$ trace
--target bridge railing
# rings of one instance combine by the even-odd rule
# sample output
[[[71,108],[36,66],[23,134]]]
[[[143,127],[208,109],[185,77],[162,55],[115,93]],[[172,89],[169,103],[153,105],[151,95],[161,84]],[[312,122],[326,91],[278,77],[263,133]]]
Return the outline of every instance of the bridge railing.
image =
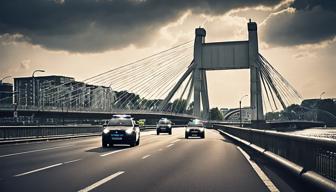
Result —
[[[77,125],[58,126],[54,125],[50,126],[46,125],[40,126],[0,126],[0,141],[2,140],[15,139],[35,138],[46,137],[61,136],[74,135],[89,134],[100,133],[102,130],[102,126],[98,125],[84,125],[76,126]]]
[[[73,113],[117,113],[126,114],[130,113],[135,114],[155,114],[153,115],[159,114],[183,117],[190,118],[197,118],[194,116],[189,114],[181,113],[170,112],[153,110],[135,109],[118,109],[118,108],[106,110],[107,109],[91,108],[72,108],[64,107],[42,106],[30,106],[18,105],[20,106],[16,106],[16,110],[21,111],[33,111],[48,112],[52,112]],[[9,110],[13,111],[15,110],[15,106],[13,105],[0,105],[0,110]]]
[[[285,133],[281,133],[273,131],[261,130],[247,128],[243,128],[231,126],[215,125],[214,124],[214,128],[220,129],[229,134],[249,142],[250,145],[255,145],[262,148],[264,151],[269,151],[282,157],[294,163],[303,167],[302,172],[313,171],[335,182],[336,180],[336,140],[329,139],[325,138],[318,138],[302,136]]]

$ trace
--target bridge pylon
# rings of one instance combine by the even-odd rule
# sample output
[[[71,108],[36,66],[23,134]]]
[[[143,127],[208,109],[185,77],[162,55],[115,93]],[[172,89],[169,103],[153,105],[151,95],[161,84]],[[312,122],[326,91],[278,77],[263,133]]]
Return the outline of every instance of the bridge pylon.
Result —
[[[259,56],[258,49],[258,45],[257,24],[251,21],[247,24],[248,30],[248,41],[238,41],[205,43],[206,30],[203,28],[195,28],[194,57],[191,65],[162,103],[161,110],[167,104],[186,78],[191,74],[192,76],[193,94],[194,100],[193,111],[193,115],[205,119],[209,119],[209,102],[206,72],[208,70],[221,70],[244,69],[250,69],[250,100],[252,117],[251,118],[252,124],[259,126],[265,123],[265,118],[263,112],[262,91],[261,87],[260,66],[258,60]]]
[[[202,46],[205,42],[206,31],[202,28],[196,28],[195,31],[194,52],[194,63],[193,68],[192,77],[194,84],[194,106],[193,115],[196,116],[201,117],[204,119],[208,119],[209,115],[209,108],[208,91],[207,86],[206,71],[202,66]],[[202,106],[202,111],[201,108],[201,104]]]

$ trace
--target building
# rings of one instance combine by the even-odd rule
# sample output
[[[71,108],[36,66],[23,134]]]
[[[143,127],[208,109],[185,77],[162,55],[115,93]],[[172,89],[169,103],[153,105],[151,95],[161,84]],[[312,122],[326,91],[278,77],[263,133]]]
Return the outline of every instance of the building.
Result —
[[[14,78],[14,89],[17,94],[16,94],[14,99],[17,104],[21,106],[33,106],[43,108],[41,107],[61,108],[66,110],[70,109],[77,110],[91,108],[89,109],[108,110],[112,109],[113,104],[116,99],[116,93],[109,87],[86,84],[86,83],[75,81],[75,79],[71,77],[61,76],[57,76],[52,76],[26,77]]]
[[[26,77],[14,78],[14,87],[15,95],[14,99],[16,104],[23,106],[47,106],[45,105],[59,106],[62,101],[59,99],[58,95],[68,91],[71,86],[69,84],[75,80],[71,77],[59,76],[54,75],[52,76]]]
[[[13,85],[9,83],[4,83],[0,81],[0,105],[9,105],[13,104]]]

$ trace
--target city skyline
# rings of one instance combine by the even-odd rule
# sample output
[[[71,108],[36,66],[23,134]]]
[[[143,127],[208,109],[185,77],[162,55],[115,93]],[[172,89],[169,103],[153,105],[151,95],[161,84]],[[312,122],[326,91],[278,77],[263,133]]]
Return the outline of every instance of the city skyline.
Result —
[[[73,29],[64,22],[57,31],[53,18],[40,19],[36,21],[42,26],[32,27],[28,18],[25,24],[17,21],[27,12],[14,16],[17,10],[2,16],[0,31],[0,74],[2,78],[7,75],[16,76],[30,76],[35,69],[43,69],[47,72],[36,75],[61,75],[73,77],[80,81],[92,76],[171,47],[190,40],[194,38],[194,29],[202,25],[207,31],[206,42],[219,41],[247,40],[246,24],[249,18],[258,23],[260,45],[259,50],[282,75],[293,85],[304,98],[317,98],[325,91],[324,98],[336,98],[335,74],[336,70],[334,53],[336,49],[335,29],[330,23],[335,17],[335,8],[332,1],[255,1],[249,4],[242,3],[239,1],[222,3],[218,1],[218,7],[210,6],[213,2],[209,0],[209,4],[191,3],[179,4],[173,1],[169,9],[161,5],[144,1],[131,1],[125,4],[124,11],[139,10],[133,16],[144,13],[147,8],[152,6],[161,10],[166,17],[157,19],[142,17],[127,25],[112,20],[113,27],[89,14],[90,19],[97,24],[96,31],[90,31],[89,21],[79,19],[82,29],[86,29],[86,35]],[[221,72],[209,72],[208,79],[210,107],[238,107],[238,98],[249,92],[249,75],[247,69]],[[65,18],[82,14],[78,11],[70,15],[68,5],[72,3],[80,9],[81,5],[71,1],[50,1],[48,5],[52,9],[58,10],[63,8],[67,11],[50,14]],[[93,9],[109,11],[108,6],[122,6],[113,3],[109,4],[105,2],[106,8],[93,7]],[[38,9],[39,2],[33,0],[32,9]],[[121,15],[123,21],[128,21],[125,15]],[[122,36],[122,43],[115,39]],[[7,3],[3,2],[1,7],[5,8]],[[73,42],[71,47],[65,41]],[[83,5],[88,5],[93,2],[88,1]],[[114,16],[113,13],[109,13],[109,18]],[[122,34],[130,29],[131,33]],[[154,16],[159,13],[150,13]],[[97,42],[91,37],[96,37]],[[247,99],[244,104],[248,105]],[[48,14],[40,10],[44,14]]]

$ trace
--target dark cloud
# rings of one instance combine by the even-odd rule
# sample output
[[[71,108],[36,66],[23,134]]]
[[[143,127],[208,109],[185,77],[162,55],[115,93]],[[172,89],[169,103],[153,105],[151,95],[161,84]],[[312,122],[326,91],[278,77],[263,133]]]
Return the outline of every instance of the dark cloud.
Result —
[[[333,39],[336,35],[336,0],[296,0],[289,6],[295,10],[295,12],[285,11],[272,15],[266,22],[266,24],[263,30],[263,40],[270,44],[274,45],[283,46],[290,46],[297,45],[318,43],[322,41],[329,40]]]
[[[202,13],[214,15],[222,14],[232,9],[239,8],[263,5],[268,6],[273,6],[278,4],[280,0],[214,0],[127,0],[28,0],[2,0],[0,3],[0,34],[22,34],[29,39],[31,43],[40,45],[49,49],[64,50],[75,52],[98,52],[107,50],[121,48],[133,44],[137,46],[141,46],[145,44],[157,33],[158,29],[164,25],[179,18],[186,10],[191,10],[195,13]]]

